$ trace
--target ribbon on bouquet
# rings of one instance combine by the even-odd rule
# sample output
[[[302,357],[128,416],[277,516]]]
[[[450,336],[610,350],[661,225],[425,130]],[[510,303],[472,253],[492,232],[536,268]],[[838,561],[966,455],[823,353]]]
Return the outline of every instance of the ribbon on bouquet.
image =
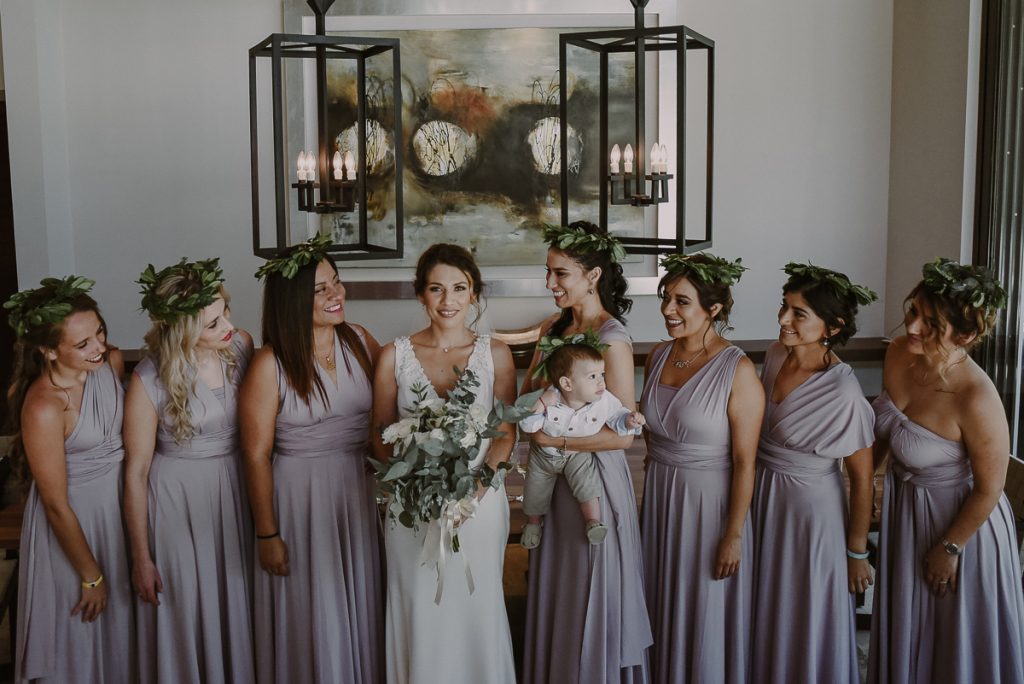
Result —
[[[480,501],[471,495],[459,500],[448,500],[442,508],[440,518],[429,523],[419,558],[420,565],[434,565],[437,575],[437,587],[434,602],[439,605],[443,594],[445,573],[449,554],[456,554],[452,542],[457,536],[456,527],[475,517]],[[473,594],[475,590],[469,559],[463,554],[463,560],[469,593]]]

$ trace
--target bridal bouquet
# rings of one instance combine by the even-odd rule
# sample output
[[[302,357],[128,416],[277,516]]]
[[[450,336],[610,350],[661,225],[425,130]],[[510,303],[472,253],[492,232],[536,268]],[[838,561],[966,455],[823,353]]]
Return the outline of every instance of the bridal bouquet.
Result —
[[[515,423],[530,413],[539,391],[520,397],[511,407],[498,400],[490,410],[474,404],[479,381],[471,369],[460,372],[459,379],[446,400],[428,396],[427,386],[417,385],[412,388],[416,399],[413,406],[408,408],[408,416],[389,426],[383,432],[383,443],[393,445],[393,455],[385,462],[371,460],[380,490],[391,497],[392,512],[397,512],[397,522],[406,527],[418,529],[421,524],[427,525],[427,533],[420,559],[421,563],[436,565],[439,578],[436,601],[440,600],[447,553],[459,553],[458,526],[475,515],[478,501],[475,495],[479,485],[498,489],[511,464],[503,461],[495,470],[485,462],[475,469],[469,466],[477,457],[484,440],[504,435],[497,427],[503,422]],[[467,578],[472,592],[472,577],[467,564]]]

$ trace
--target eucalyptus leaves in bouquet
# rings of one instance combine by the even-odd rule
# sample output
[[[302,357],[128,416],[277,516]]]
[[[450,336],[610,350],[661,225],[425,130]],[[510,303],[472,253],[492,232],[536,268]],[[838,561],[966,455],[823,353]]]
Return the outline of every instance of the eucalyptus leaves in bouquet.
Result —
[[[383,442],[393,446],[393,456],[384,462],[371,459],[380,490],[392,498],[399,523],[411,529],[453,515],[460,521],[469,516],[469,508],[457,506],[471,499],[480,485],[498,488],[511,464],[504,462],[493,468],[485,462],[475,469],[469,466],[478,456],[483,440],[504,435],[498,428],[502,422],[515,423],[530,413],[539,392],[520,397],[511,407],[498,400],[490,410],[474,403],[480,383],[473,370],[458,371],[459,379],[446,400],[429,396],[429,388],[421,383],[411,388],[416,397],[414,405],[408,409],[408,416],[389,426],[383,432]],[[454,553],[459,550],[457,533],[451,546]]]
[[[387,427],[383,432],[383,443],[393,445],[393,455],[384,463],[371,458],[380,490],[392,498],[388,515],[404,526],[418,530],[421,525],[427,526],[418,562],[437,571],[437,589],[434,600],[439,605],[443,594],[445,569],[449,554],[457,554],[460,549],[458,527],[474,516],[479,504],[475,494],[480,485],[498,489],[511,463],[503,462],[493,469],[485,462],[474,468],[470,466],[480,453],[484,440],[504,435],[498,428],[502,422],[516,423],[531,412],[540,391],[521,397],[511,407],[498,400],[491,409],[474,404],[479,381],[473,370],[455,370],[459,379],[446,400],[433,396],[428,385],[418,384],[411,388],[416,398],[413,406],[407,408],[408,416]],[[468,558],[464,558],[464,567],[470,594],[475,590]]]

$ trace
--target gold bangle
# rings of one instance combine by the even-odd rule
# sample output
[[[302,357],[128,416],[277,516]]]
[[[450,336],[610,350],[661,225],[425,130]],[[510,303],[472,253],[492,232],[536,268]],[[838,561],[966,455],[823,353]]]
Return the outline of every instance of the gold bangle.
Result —
[[[98,578],[92,581],[82,581],[81,584],[83,588],[96,588],[104,581],[104,577],[101,573]]]
[[[563,435],[563,440],[562,449],[561,449],[563,453],[567,451],[567,436]]]

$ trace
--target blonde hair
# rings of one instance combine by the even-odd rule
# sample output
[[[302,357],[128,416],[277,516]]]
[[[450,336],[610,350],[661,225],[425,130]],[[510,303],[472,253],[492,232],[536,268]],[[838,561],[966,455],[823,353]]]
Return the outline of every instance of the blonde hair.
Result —
[[[194,434],[190,411],[190,398],[195,397],[198,361],[195,350],[204,327],[203,314],[202,309],[193,315],[182,315],[170,322],[153,319],[153,325],[144,338],[146,350],[153,359],[160,380],[167,394],[167,401],[164,409],[171,433],[176,442],[180,444],[190,441]],[[176,294],[180,297],[188,296],[196,286],[195,282],[179,274],[170,274],[155,289],[161,299]],[[216,352],[226,366],[228,380],[234,380],[238,365],[234,347],[230,346]],[[231,298],[221,285],[219,292],[227,310]]]

